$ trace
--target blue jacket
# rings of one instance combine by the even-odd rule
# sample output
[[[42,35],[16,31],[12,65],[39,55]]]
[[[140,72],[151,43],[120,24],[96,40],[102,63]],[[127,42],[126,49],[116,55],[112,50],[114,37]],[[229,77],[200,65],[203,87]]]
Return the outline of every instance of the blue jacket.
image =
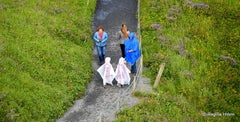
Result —
[[[95,32],[93,38],[95,42],[96,46],[97,46],[101,47],[106,46],[107,42],[108,36],[106,32],[103,32],[102,41],[99,41],[100,38],[98,32]]]
[[[129,35],[129,39],[128,39],[124,41],[125,49],[125,56],[126,54],[125,60],[131,64],[129,65],[131,65],[135,64],[137,60],[141,55],[140,49],[139,46],[138,40],[135,38],[134,33],[131,32]],[[129,52],[129,50],[133,50],[133,52]]]

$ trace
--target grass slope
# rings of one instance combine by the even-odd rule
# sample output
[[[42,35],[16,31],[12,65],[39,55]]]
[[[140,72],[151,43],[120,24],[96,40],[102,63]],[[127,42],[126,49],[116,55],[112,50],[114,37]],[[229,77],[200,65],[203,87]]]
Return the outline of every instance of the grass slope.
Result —
[[[0,121],[54,121],[64,113],[72,104],[73,100],[82,96],[86,88],[87,83],[91,80],[92,74],[92,64],[90,63],[92,59],[91,51],[92,47],[91,38],[91,18],[95,8],[96,0],[70,0],[66,1],[52,0],[37,1],[15,0],[0,0],[0,112]]]
[[[144,58],[144,64],[148,69],[144,74],[149,77],[154,81],[159,69],[159,65],[164,62],[166,63],[165,69],[159,85],[155,90],[157,94],[135,93],[136,96],[142,98],[143,102],[132,108],[121,111],[118,115],[118,121],[134,121],[138,122],[143,121],[205,121],[240,121],[240,92],[239,88],[240,84],[240,67],[239,63],[240,59],[239,47],[240,33],[240,2],[237,0],[219,0],[215,1],[209,0],[193,0],[192,3],[204,3],[208,5],[209,9],[199,9],[189,6],[185,0],[141,0],[141,17],[142,47]],[[161,25],[151,25],[155,23]]]

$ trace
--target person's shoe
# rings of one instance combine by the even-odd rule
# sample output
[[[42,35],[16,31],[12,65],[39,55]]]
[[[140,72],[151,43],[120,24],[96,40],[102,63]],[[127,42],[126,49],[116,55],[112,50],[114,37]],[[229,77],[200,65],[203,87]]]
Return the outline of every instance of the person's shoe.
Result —
[[[102,62],[101,60],[99,63],[100,66],[104,64],[103,60]]]
[[[121,88],[121,84],[118,83],[117,86]]]
[[[130,76],[134,77],[135,75],[136,77],[136,73],[130,73]]]

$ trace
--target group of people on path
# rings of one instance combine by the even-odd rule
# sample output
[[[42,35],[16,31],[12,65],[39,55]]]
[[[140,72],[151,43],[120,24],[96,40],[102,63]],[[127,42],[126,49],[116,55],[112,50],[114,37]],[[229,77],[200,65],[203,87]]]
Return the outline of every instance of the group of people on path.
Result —
[[[115,72],[110,62],[111,60],[110,56],[105,58],[105,63],[97,69],[97,70],[101,76],[103,80],[103,86],[106,86],[104,85],[109,84],[113,86],[112,80],[113,81],[115,78],[117,82],[117,86],[121,87],[121,86],[125,85],[129,85],[130,83],[130,79],[131,81],[130,74],[129,76],[130,71],[125,64],[125,60],[122,56],[119,60],[119,62],[117,66],[116,70]]]
[[[130,83],[131,78],[130,77],[130,72],[132,75],[136,75],[137,70],[136,65],[136,63],[141,54],[138,41],[135,37],[134,33],[129,31],[127,28],[126,24],[122,24],[122,27],[120,33],[119,31],[119,36],[118,40],[120,44],[121,54],[122,52],[122,57],[120,58],[115,72],[111,64],[111,59],[112,58],[108,57],[105,58],[108,35],[104,30],[105,29],[101,26],[97,27],[97,32],[94,33],[93,39],[95,43],[97,49],[99,60],[101,66],[97,70],[101,76],[103,80],[103,84],[104,86],[107,84],[113,85],[112,82],[115,78],[118,83],[118,87],[126,84],[129,85]],[[131,71],[127,68],[126,63],[128,63],[131,67]]]

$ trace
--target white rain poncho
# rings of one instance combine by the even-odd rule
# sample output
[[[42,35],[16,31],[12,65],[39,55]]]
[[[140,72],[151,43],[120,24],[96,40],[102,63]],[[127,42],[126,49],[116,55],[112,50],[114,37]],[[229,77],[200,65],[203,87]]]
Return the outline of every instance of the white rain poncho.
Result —
[[[130,79],[131,81],[130,74],[129,76],[130,71],[125,64],[125,60],[122,56],[119,60],[119,62],[117,66],[116,72],[116,76],[115,78],[118,83],[118,84],[123,85],[125,84],[129,85],[130,83]]]
[[[111,60],[111,58],[110,57],[106,57],[105,59],[105,63],[97,69],[97,70],[101,76],[103,80],[103,84],[105,87],[106,83],[113,85],[112,82],[115,76],[115,73],[113,68],[110,62]]]

